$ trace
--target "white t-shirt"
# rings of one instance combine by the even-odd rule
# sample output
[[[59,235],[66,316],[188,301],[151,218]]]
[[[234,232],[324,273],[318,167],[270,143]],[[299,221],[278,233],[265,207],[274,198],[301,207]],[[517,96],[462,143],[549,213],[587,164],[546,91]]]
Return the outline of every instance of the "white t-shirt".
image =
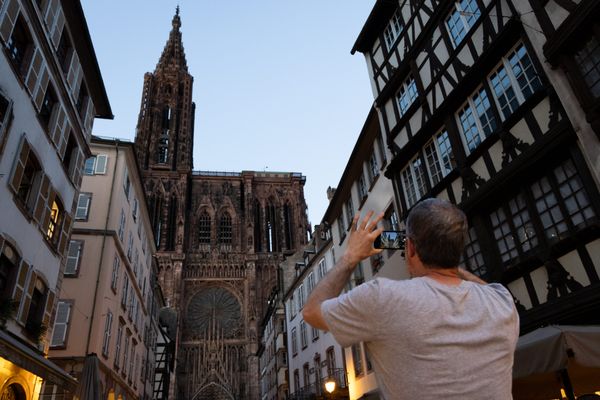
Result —
[[[499,284],[483,285],[466,281],[455,286],[442,284],[430,278],[424,277],[409,280],[397,281],[379,278],[368,282],[336,298],[325,301],[322,305],[323,316],[336,340],[344,347],[364,341],[376,374],[381,393],[385,399],[505,400],[512,399],[512,370],[515,346],[519,335],[519,321],[512,297],[506,288]]]

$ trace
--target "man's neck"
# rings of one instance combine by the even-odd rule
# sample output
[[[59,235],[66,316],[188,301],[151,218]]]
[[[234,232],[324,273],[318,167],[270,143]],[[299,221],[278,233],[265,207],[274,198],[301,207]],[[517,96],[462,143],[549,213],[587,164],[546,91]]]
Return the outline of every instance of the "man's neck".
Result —
[[[459,284],[463,281],[459,275],[458,268],[426,268],[424,276],[428,277],[435,280],[440,283],[454,286]]]

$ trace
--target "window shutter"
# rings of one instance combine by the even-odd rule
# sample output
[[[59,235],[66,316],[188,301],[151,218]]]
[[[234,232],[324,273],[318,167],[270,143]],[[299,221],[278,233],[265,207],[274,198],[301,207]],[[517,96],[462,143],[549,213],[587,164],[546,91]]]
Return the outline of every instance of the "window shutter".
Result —
[[[51,317],[52,317],[52,313],[54,310],[55,291],[49,290],[48,291],[46,298],[47,298],[44,312],[43,323],[46,327],[50,327]]]
[[[107,155],[97,155],[96,158],[95,169],[94,173],[97,174],[106,174],[107,166]]]
[[[70,315],[71,304],[67,302],[59,301],[57,307],[56,317],[52,334],[51,346],[61,346],[65,344],[67,328],[69,323]]]
[[[79,60],[77,53],[73,50],[70,67],[67,76],[67,80],[72,94],[74,99],[78,99],[78,90],[80,86],[81,80],[81,68]]]
[[[35,286],[37,278],[37,273],[32,269],[29,275],[29,279],[27,281],[27,285],[24,287],[26,288],[23,294],[20,311],[18,315],[18,319],[17,320],[20,324],[25,325],[28,316],[31,300]]]
[[[32,93],[37,110],[41,108],[47,88],[49,79],[48,71],[44,62],[43,61],[40,68],[39,78],[36,83],[34,90]]]
[[[25,82],[28,89],[31,95],[34,95],[36,85],[40,76],[40,72],[42,67],[43,57],[40,48],[36,47],[32,59],[26,78]]]
[[[50,217],[52,214],[52,204],[56,197],[56,193],[48,183],[48,196],[46,197],[46,201],[43,206],[44,214],[41,220],[42,224],[42,230],[47,237],[48,232],[47,230],[50,225]],[[42,193],[40,190],[40,197],[38,197],[38,201],[42,197]],[[54,235],[58,235],[60,233],[55,231]],[[56,230],[57,228],[60,229],[60,227],[53,228]],[[55,243],[53,238],[51,242]]]
[[[56,117],[52,124],[51,123],[52,128],[51,133],[52,141],[59,150],[62,146],[66,146],[66,143],[61,143],[67,140],[63,137],[65,136],[65,131],[69,131],[66,129],[67,123],[67,116],[64,107],[61,105],[57,108]],[[59,153],[62,154],[62,152]]]
[[[54,25],[50,29],[51,38],[55,48],[58,47],[65,23],[65,17],[61,7],[58,7],[57,12],[55,18]]]
[[[17,18],[19,10],[19,6],[17,0],[7,0],[7,3],[5,7],[6,11],[2,17],[2,20],[0,24],[0,35],[5,42],[8,42]]]
[[[70,232],[72,224],[72,218],[70,214],[65,211],[63,211],[64,216],[60,234],[61,234],[60,240],[58,246],[58,250],[60,255],[62,256],[66,250],[66,246],[69,241],[70,236]]]
[[[22,260],[19,266],[19,269],[17,274],[17,278],[14,289],[13,288],[12,298],[19,306],[22,299],[30,269],[30,265],[26,262]]]
[[[13,172],[12,177],[10,181],[10,186],[15,193],[17,193],[20,185],[27,160],[29,155],[30,149],[29,144],[25,138],[25,134],[23,136],[18,154],[18,157],[16,157],[14,166],[13,167]]]
[[[88,99],[88,103],[86,109],[86,114],[84,124],[84,130],[88,138],[91,135],[93,123],[95,113],[95,109],[90,96]]]
[[[39,224],[44,221],[44,213],[46,206],[47,200],[50,194],[50,185],[49,178],[43,173],[41,180],[40,188],[39,193],[36,199],[33,216],[34,220]],[[44,227],[48,225],[44,225]]]
[[[81,174],[81,170],[83,165],[85,161],[83,151],[78,147],[74,151],[76,152],[70,166],[69,174],[71,178],[73,183],[76,187],[80,187]]]

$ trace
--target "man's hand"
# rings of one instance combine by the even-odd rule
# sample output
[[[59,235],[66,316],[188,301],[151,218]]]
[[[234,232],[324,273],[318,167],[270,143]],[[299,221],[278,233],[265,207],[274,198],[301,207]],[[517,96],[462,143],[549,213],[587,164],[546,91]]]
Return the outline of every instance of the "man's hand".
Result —
[[[373,255],[380,253],[382,249],[375,249],[373,246],[375,239],[380,235],[384,228],[377,228],[377,224],[382,220],[384,214],[380,213],[375,219],[371,221],[374,211],[369,211],[363,220],[359,222],[360,215],[358,214],[354,216],[351,228],[346,251],[344,255],[347,259],[348,263],[354,267],[361,261]]]
[[[373,245],[376,238],[384,229],[377,228],[377,224],[383,217],[383,213],[379,214],[376,218],[371,221],[374,212],[370,211],[360,223],[358,214],[353,219],[346,251],[333,268],[317,285],[310,295],[304,306],[303,313],[304,320],[312,326],[318,329],[328,330],[328,326],[321,313],[321,305],[325,300],[336,297],[340,294],[358,263],[364,259],[381,252],[381,249],[375,249]]]

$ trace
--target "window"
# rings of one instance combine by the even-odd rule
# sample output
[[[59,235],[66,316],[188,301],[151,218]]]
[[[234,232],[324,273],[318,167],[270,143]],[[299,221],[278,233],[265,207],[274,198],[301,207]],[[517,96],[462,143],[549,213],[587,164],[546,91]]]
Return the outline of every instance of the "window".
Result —
[[[126,222],[124,210],[122,208],[120,215],[120,221],[118,231],[118,236],[121,241],[125,240],[124,239],[125,222]]]
[[[500,253],[503,262],[507,262],[514,259],[530,250],[538,244],[537,236],[532,224],[531,219],[525,200],[525,196],[521,193],[516,196],[490,214],[493,231]]]
[[[89,175],[106,174],[107,168],[107,161],[108,155],[94,155],[87,159],[84,166],[84,174]]]
[[[302,320],[300,324],[300,328],[301,344],[302,349],[306,348],[307,346],[307,329],[305,321]]]
[[[383,224],[384,222],[384,228],[387,230],[392,230],[399,231],[400,229],[398,217],[396,212],[393,206],[390,206],[386,211],[384,217]]]
[[[5,133],[7,132],[9,123],[12,115],[12,101],[5,97],[1,91],[0,93],[0,150],[1,150]]]
[[[137,221],[138,211],[139,207],[138,206],[138,202],[137,198],[134,198],[132,209],[132,217],[134,221]]]
[[[305,386],[308,390],[310,383],[310,370],[308,362],[303,365],[303,376],[304,388]]]
[[[37,339],[37,335],[41,334],[41,330],[44,314],[48,291],[46,284],[41,279],[34,274],[32,277],[34,284],[32,292],[27,294],[25,305],[22,311],[25,322],[25,329],[33,336]],[[29,307],[27,310],[27,300],[29,300]]]
[[[70,320],[71,302],[59,300],[56,309],[56,315],[53,329],[52,334],[51,343],[51,347],[65,346],[69,322]]]
[[[361,345],[362,344],[358,343],[351,346],[352,357],[354,369],[355,376],[357,377],[363,374],[363,367],[361,351]]]
[[[19,277],[21,281],[20,286],[24,286],[27,275],[28,269],[21,267],[21,272],[19,267],[21,263],[19,255],[11,246],[4,242],[4,247],[2,244],[3,241],[0,235],[0,301],[6,301],[12,298],[15,287],[18,283],[17,281],[18,277],[17,276],[19,272],[22,277]]]
[[[408,208],[412,207],[422,196],[424,196],[427,190],[426,183],[425,169],[420,157],[417,155],[409,162],[407,167],[402,170],[400,174],[404,194]]]
[[[370,157],[368,162],[369,182],[372,185],[375,179],[375,178],[379,176],[379,168],[375,154],[376,153],[372,153]]]
[[[313,272],[311,271],[308,276],[307,281],[307,298],[315,287],[315,277]]]
[[[465,255],[464,259],[464,263],[469,270],[475,274],[480,277],[484,277],[487,275],[488,271],[484,261],[482,253],[476,233],[475,228],[471,227],[468,231],[464,251]]]
[[[588,41],[584,44],[582,49],[575,53],[576,64],[589,91],[594,98],[600,98],[600,43],[596,36],[592,35]]]
[[[88,93],[87,88],[84,82],[82,82],[77,99],[76,106],[76,108],[79,114],[82,119],[85,118],[87,109],[86,108],[89,102],[89,97]]]
[[[120,354],[121,346],[121,342],[123,331],[123,323],[119,321],[119,325],[118,327],[116,341],[115,350],[115,354],[114,365],[117,370],[119,368]]]
[[[297,330],[295,326],[294,328],[292,328],[291,340],[292,342],[292,354],[295,355],[296,355],[298,351],[297,338]]]
[[[354,215],[354,209],[352,201],[352,197],[350,193],[347,201],[345,205],[346,214],[346,218],[348,222],[348,230],[351,227]]]
[[[343,214],[340,214],[339,218],[337,220],[338,231],[340,238],[340,242],[344,240],[346,235],[346,231],[344,218]]]
[[[46,238],[55,246],[57,246],[61,235],[61,230],[65,221],[65,213],[64,208],[59,200],[54,196],[54,200],[50,199],[48,205],[52,204],[47,211],[47,224],[44,220],[45,227],[43,224],[42,228],[46,233]]]
[[[75,217],[76,220],[82,220],[87,221],[89,213],[89,207],[91,202],[92,194],[90,193],[80,193],[79,195],[77,207]]]
[[[359,196],[359,200],[362,202],[367,195],[367,190],[363,173],[361,173],[358,180],[357,184]]]
[[[22,204],[26,206],[29,212],[33,212],[35,207],[39,192],[43,179],[43,174],[39,163],[36,157],[31,150],[29,143],[23,138],[18,156],[15,161],[12,177],[10,183],[11,188],[15,191],[16,197],[20,200]]]
[[[328,376],[332,376],[337,367],[336,368],[335,354],[335,350],[333,346],[332,346],[327,349],[326,354],[327,372]]]
[[[131,231],[129,231],[127,249],[127,258],[130,260],[128,261],[132,261],[133,240],[133,236]]]
[[[522,103],[538,89],[541,88],[541,82],[529,56],[523,44],[519,44],[513,51],[503,58],[501,63],[491,75],[489,79],[497,103],[502,113],[504,119],[508,118]]]
[[[303,307],[305,302],[305,296],[304,285],[302,284],[300,284],[296,292],[296,296],[298,304],[298,310],[302,310]]]
[[[356,268],[352,274],[352,279],[354,283],[354,286],[357,286],[365,282],[363,267],[362,266],[362,262],[359,262]]]
[[[424,153],[432,186],[434,186],[438,183],[454,168],[455,164],[451,146],[447,131],[443,130],[434,136],[425,146]]]
[[[496,129],[496,121],[486,91],[481,87],[476,93],[469,98],[465,106],[457,114],[459,124],[468,153],[476,149],[478,145]]]
[[[44,129],[48,130],[51,117],[57,103],[55,91],[50,83],[48,83],[44,97],[39,111],[39,115]]]
[[[64,73],[68,73],[73,53],[73,49],[71,40],[67,31],[66,26],[62,31],[61,37],[56,52],[59,63]]]
[[[326,260],[323,258],[319,261],[318,268],[318,276],[319,282],[327,273]]]
[[[384,32],[384,37],[387,49],[391,50],[397,39],[403,31],[403,26],[401,14],[401,10],[402,9],[398,8],[390,20]]]
[[[210,244],[211,238],[211,219],[209,214],[205,211],[203,211],[199,219],[199,238],[198,240],[200,244]]]
[[[219,243],[224,244],[232,244],[232,222],[230,214],[228,212],[224,212],[221,216],[220,220],[219,229]]]
[[[124,179],[123,183],[124,193],[127,200],[128,202],[129,200],[129,196],[131,184],[131,181],[130,181],[127,169],[125,169],[124,175]]]
[[[11,35],[6,43],[6,47],[8,52],[9,58],[19,75],[24,77],[33,47],[33,42],[29,31],[23,17],[19,15],[17,18]],[[10,23],[9,18],[10,9],[6,11],[4,24]]]
[[[64,275],[77,275],[81,261],[81,256],[83,245],[83,241],[79,240],[70,240],[69,245],[66,264]]]
[[[129,279],[127,273],[125,273],[124,276],[123,290],[122,292],[121,305],[124,310],[126,309],[127,305],[128,294],[129,286]]]
[[[123,355],[122,374],[126,376],[127,371],[126,371],[128,363],[127,364],[129,352],[129,347],[130,333],[126,332]]]
[[[405,115],[405,114],[409,108],[413,103],[417,97],[418,93],[415,80],[411,76],[403,83],[399,91],[396,96],[397,102],[401,116]]]
[[[103,338],[102,353],[103,355],[107,357],[108,356],[109,348],[111,333],[112,322],[113,316],[111,311],[109,310],[106,315],[106,318]]]
[[[446,20],[446,25],[455,48],[459,44],[466,35],[468,31],[475,23],[479,18],[481,14],[477,5],[476,0],[462,0],[456,2],[450,14]]]
[[[319,330],[313,327],[311,327],[312,333],[312,341],[314,341],[318,340],[319,336]]]
[[[120,265],[120,259],[118,255],[115,255],[113,262],[113,267],[111,277],[111,288],[115,293],[117,289],[118,280]]]
[[[294,390],[297,391],[300,389],[300,384],[299,371],[300,370],[296,369],[294,371]]]

